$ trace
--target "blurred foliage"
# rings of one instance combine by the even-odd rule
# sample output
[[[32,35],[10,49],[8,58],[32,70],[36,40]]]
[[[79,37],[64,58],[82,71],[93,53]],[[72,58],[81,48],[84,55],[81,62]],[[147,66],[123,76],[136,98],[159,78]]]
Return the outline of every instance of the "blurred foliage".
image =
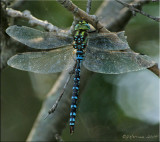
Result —
[[[125,110],[119,104],[117,100],[117,95],[119,91],[117,83],[121,83],[121,77],[126,78],[126,82],[132,81],[132,78],[129,78],[125,77],[133,74],[128,72],[128,74],[118,75],[110,75],[94,74],[83,92],[80,96],[80,101],[77,120],[76,121],[76,125],[75,134],[71,136],[69,133],[69,128],[68,124],[63,133],[63,139],[67,141],[77,141],[75,140],[84,141],[96,141],[132,140],[123,138],[124,135],[145,136],[151,135],[156,137],[152,139],[147,138],[141,139],[144,141],[158,140],[158,123],[154,124],[148,123],[137,118],[133,118],[125,114]],[[59,74],[49,75],[37,75],[32,73],[24,72],[9,67],[2,72],[1,100],[2,112],[1,125],[2,132],[1,130],[2,141],[24,141],[27,137],[41,107],[42,101],[38,98],[43,98],[44,96],[50,89],[56,80]],[[132,49],[138,52],[149,55],[157,59],[158,53],[159,36],[158,23],[137,13],[137,16],[132,18],[125,30],[128,38],[128,41]],[[22,11],[26,9],[31,11],[32,14],[39,19],[46,20],[61,28],[66,28],[71,25],[73,18],[71,14],[56,1],[25,1],[18,10]],[[158,3],[150,3],[143,7],[144,11],[153,15],[158,16]],[[93,1],[91,14],[93,14],[101,3],[101,1]],[[86,4],[84,1],[77,1],[73,1],[81,8],[85,10]],[[17,19],[15,20],[16,24],[29,26],[26,21]],[[142,77],[141,80],[152,77],[155,75],[148,71],[149,73]],[[127,99],[123,100],[123,104],[128,104]],[[134,84],[133,86],[129,86],[132,90],[136,89]],[[135,79],[139,72],[136,72],[134,76]],[[158,98],[154,97],[152,104]],[[42,92],[42,85],[45,90],[46,91]],[[127,96],[128,92],[122,92]],[[135,100],[135,106],[139,102]],[[154,81],[152,85],[158,81]],[[43,30],[42,28],[38,27],[38,28]],[[141,87],[140,83],[138,87]],[[36,81],[33,82],[34,78]],[[138,140],[134,138],[133,140]],[[35,83],[40,82],[42,83]]]

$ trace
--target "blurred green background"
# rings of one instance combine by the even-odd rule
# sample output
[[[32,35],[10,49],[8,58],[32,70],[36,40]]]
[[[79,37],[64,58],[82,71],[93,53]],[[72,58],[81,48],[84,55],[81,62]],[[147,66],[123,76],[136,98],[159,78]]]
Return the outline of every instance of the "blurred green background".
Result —
[[[81,95],[77,120],[76,125],[76,130],[75,134],[71,136],[69,133],[69,126],[67,126],[62,135],[63,139],[67,141],[112,141],[120,141],[124,140],[135,141],[139,140],[144,141],[158,141],[159,133],[159,88],[158,77],[148,70],[147,70],[130,73],[119,75],[104,75],[95,73],[83,91]],[[1,141],[25,141],[30,131],[43,102],[44,97],[50,89],[60,74],[41,75],[22,71],[9,67],[1,72],[1,111]],[[129,44],[134,51],[151,56],[157,63],[159,59],[159,27],[158,23],[137,13],[137,16],[132,18],[125,29]],[[40,19],[48,21],[61,28],[66,28],[70,26],[73,19],[72,14],[63,8],[60,4],[55,1],[25,1],[23,5],[18,10],[22,11],[27,9],[31,11],[32,15]],[[158,3],[149,3],[143,7],[145,12],[158,17],[159,7]],[[102,1],[95,1],[92,5],[92,9],[91,14],[94,14],[101,2]],[[86,4],[84,1],[74,1],[79,7],[85,10]],[[25,20],[16,20],[16,23],[20,25],[25,25],[29,26]],[[132,136],[145,137],[136,139]],[[128,138],[130,135],[132,138]]]

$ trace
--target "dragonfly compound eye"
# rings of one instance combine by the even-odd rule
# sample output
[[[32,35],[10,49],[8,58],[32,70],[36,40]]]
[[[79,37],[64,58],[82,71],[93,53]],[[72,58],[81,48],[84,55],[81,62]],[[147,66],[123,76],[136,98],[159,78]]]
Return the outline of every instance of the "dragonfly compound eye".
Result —
[[[85,27],[86,25],[89,30],[90,30],[90,28],[89,24],[85,24]]]

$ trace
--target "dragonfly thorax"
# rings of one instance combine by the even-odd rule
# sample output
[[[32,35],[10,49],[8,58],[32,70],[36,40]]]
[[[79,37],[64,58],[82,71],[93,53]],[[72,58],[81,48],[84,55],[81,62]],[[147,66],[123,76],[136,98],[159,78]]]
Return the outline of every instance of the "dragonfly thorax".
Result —
[[[77,49],[78,50],[84,50],[86,46],[87,42],[88,31],[90,28],[88,24],[84,21],[80,21],[75,27],[75,33],[74,38],[75,44],[74,42],[73,48]]]

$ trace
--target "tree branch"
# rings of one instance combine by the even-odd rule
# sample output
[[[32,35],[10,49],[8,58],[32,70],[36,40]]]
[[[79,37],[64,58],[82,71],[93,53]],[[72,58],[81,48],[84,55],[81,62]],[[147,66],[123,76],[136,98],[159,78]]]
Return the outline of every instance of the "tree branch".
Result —
[[[59,28],[53,25],[47,21],[43,21],[38,19],[35,17],[31,15],[30,11],[26,10],[22,12],[21,12],[17,10],[15,10],[11,8],[6,8],[7,15],[8,15],[14,18],[21,18],[29,21],[27,22],[32,26],[38,26],[36,25],[41,26],[46,30],[52,32],[52,31],[55,32],[59,32],[60,30]]]

